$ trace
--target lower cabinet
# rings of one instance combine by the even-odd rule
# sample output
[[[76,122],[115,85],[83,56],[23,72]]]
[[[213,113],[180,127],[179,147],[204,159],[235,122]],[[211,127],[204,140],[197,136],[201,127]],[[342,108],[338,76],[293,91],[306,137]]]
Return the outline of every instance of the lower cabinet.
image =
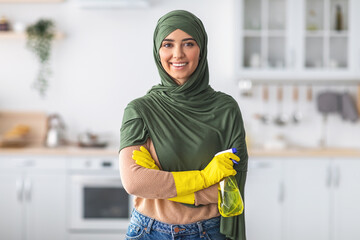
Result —
[[[287,159],[283,161],[284,171],[284,178],[285,194],[283,208],[283,239],[296,240],[320,240],[330,240],[330,226],[332,206],[331,193],[332,186],[331,171],[331,162],[327,159]]]
[[[344,158],[340,159],[322,158],[260,158],[250,158],[248,176],[245,192],[245,198],[247,235],[249,240],[320,240],[351,240],[360,239],[360,229],[357,225],[360,221],[360,189],[357,185],[360,181],[360,159]]]
[[[274,160],[257,159],[258,160],[249,160],[249,166],[245,188],[245,212],[247,235],[247,239],[252,240],[272,239],[277,240],[281,239],[282,219],[281,213],[282,211],[283,199],[282,166],[280,161]]]
[[[60,159],[33,159],[7,158],[1,157],[0,162],[0,211],[1,215],[0,220],[0,239],[13,240],[39,240],[43,239],[62,240],[66,239],[66,163]]]
[[[22,200],[23,195],[20,192],[22,182],[21,177],[21,171],[9,171],[5,172],[6,171],[0,170],[0,211],[1,215],[0,220],[0,239],[19,240],[23,240],[23,228],[24,210],[24,206]]]
[[[251,240],[360,240],[360,186],[360,159],[350,158],[300,158],[252,157],[249,162],[248,176],[245,191],[245,210],[247,238]],[[69,233],[67,227],[67,216],[68,212],[66,191],[67,185],[67,160],[52,157],[30,158],[11,157],[0,156],[0,239],[9,240],[40,240],[44,239],[59,240],[123,239],[125,233],[111,234],[89,233]]]
[[[360,229],[359,225],[360,221],[360,185],[359,187],[360,179],[360,159],[337,159],[333,160],[334,174],[333,190],[330,196],[332,200],[334,208],[331,209],[331,216],[333,217],[332,226],[331,225],[332,231],[333,239],[338,240],[356,240],[360,239]]]

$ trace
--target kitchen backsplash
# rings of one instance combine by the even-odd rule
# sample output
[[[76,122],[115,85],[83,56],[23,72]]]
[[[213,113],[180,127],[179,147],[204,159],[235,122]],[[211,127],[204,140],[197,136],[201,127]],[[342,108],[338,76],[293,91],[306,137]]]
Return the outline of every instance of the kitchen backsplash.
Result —
[[[269,86],[269,98],[268,102],[263,102],[263,86],[259,85],[254,87],[252,97],[245,97],[239,94],[238,99],[245,121],[250,143],[253,146],[266,146],[271,147],[274,140],[287,144],[288,146],[315,147],[320,147],[322,138],[325,138],[325,143],[327,147],[360,147],[360,120],[352,121],[345,119],[339,112],[329,113],[326,122],[324,122],[324,117],[319,111],[317,105],[317,98],[320,93],[329,92],[335,92],[339,94],[349,93],[355,105],[358,90],[356,85],[348,85],[320,86],[316,85],[312,87],[312,100],[308,101],[306,97],[308,88],[308,85],[299,87],[299,99],[297,103],[293,101],[293,86],[285,85],[283,88],[283,102],[279,104],[277,97],[277,90],[278,86]],[[300,111],[302,115],[301,120],[297,123],[291,121],[281,126],[277,125],[274,120],[280,112],[292,116],[296,110]],[[255,115],[267,113],[271,119],[267,125]]]

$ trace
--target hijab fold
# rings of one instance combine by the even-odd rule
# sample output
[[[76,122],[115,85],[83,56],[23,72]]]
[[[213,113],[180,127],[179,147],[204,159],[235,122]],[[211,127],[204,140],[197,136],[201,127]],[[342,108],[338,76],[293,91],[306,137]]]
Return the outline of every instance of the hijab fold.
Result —
[[[243,124],[239,107],[233,98],[223,93],[214,91],[209,84],[209,73],[207,59],[207,35],[201,20],[191,13],[183,10],[177,10],[168,13],[159,19],[154,34],[154,44],[153,53],[155,61],[161,80],[161,84],[152,87],[146,95],[129,103],[125,110],[121,132],[121,149],[128,146],[145,143],[147,138],[151,138],[162,169],[166,171],[176,171],[199,170],[204,169],[217,152],[235,147],[239,150],[240,163],[234,167],[239,174],[236,175],[241,192],[245,183],[247,167],[247,154]],[[160,62],[159,51],[163,39],[176,29],[180,29],[194,38],[200,48],[200,57],[198,67],[186,82],[182,85],[177,85],[171,77],[165,71]],[[231,238],[245,240],[244,215],[221,219],[221,232]]]

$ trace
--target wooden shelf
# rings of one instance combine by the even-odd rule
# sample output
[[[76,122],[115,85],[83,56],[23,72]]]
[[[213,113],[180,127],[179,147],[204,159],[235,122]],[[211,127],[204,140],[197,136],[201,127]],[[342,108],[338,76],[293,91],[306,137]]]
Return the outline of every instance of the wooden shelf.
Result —
[[[57,3],[62,2],[65,0],[0,0],[0,3]]]
[[[16,39],[26,39],[26,34],[25,32],[21,33],[19,33],[11,31],[2,31],[4,32],[0,32],[0,40],[4,40],[9,39],[9,40]],[[60,32],[57,32],[55,35],[55,39],[62,39],[64,38],[64,34]]]

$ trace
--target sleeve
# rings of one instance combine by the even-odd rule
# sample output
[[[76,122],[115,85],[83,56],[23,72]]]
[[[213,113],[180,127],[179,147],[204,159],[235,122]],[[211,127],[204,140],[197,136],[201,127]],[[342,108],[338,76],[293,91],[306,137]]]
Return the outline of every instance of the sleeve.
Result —
[[[210,204],[214,204],[218,202],[218,184],[214,184],[216,185],[213,185],[208,188],[195,192],[195,206],[206,205]]]
[[[171,172],[164,171],[145,168],[137,164],[132,158],[132,152],[135,150],[139,150],[140,146],[131,146],[123,148],[120,152],[119,157],[120,162],[119,167],[122,184],[127,192],[132,195],[144,198],[155,199],[166,199],[171,198],[176,196],[176,188],[174,180]]]
[[[124,112],[122,125],[120,132],[120,142],[119,167],[122,183],[126,191],[130,194],[144,198],[163,199],[171,198],[176,196],[176,189],[174,180],[172,174],[168,172],[150,169],[145,168],[136,164],[132,157],[133,150],[138,150],[142,144],[145,148],[149,149],[149,141],[148,143],[149,136],[149,132],[145,124],[137,110],[134,102],[129,103]]]
[[[121,128],[120,133],[120,150],[128,146],[141,145],[145,143],[149,137],[149,133],[147,128],[144,122],[139,114],[136,110],[134,106],[130,103],[125,109]]]

